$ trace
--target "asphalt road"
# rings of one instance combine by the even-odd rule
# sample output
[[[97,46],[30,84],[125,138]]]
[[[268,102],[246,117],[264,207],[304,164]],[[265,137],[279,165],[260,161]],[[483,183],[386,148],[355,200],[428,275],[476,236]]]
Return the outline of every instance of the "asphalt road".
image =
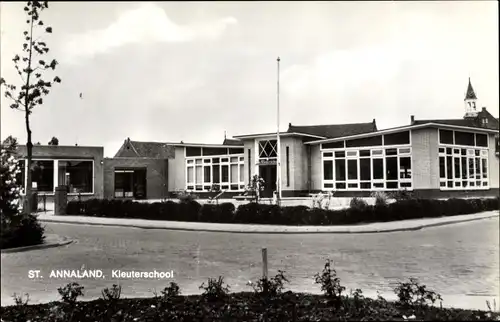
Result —
[[[62,224],[48,223],[47,232],[69,237],[76,241],[72,244],[61,247],[1,255],[1,295],[2,305],[12,305],[12,293],[22,294],[29,293],[32,304],[60,299],[56,289],[75,279],[49,278],[51,270],[76,269],[103,269],[104,278],[76,280],[85,287],[85,299],[99,298],[102,289],[118,282],[123,286],[122,295],[126,297],[152,296],[153,290],[159,291],[171,281],[179,283],[183,294],[200,293],[199,285],[210,277],[224,276],[232,291],[251,290],[245,283],[258,279],[262,271],[261,247],[268,247],[270,275],[274,275],[278,269],[285,270],[291,281],[287,289],[315,293],[320,291],[319,286],[313,283],[313,275],[321,270],[327,257],[332,259],[342,284],[349,289],[361,288],[368,296],[375,296],[377,291],[390,299],[396,282],[413,277],[444,296],[444,306],[452,306],[485,309],[485,300],[495,298],[499,305],[499,217],[489,219],[425,229],[420,231],[370,234],[318,234],[302,235],[242,234],[191,232]],[[119,279],[111,277],[111,271],[117,269],[128,271],[173,271],[174,277],[170,279]],[[41,278],[29,279],[28,270],[40,270]]]

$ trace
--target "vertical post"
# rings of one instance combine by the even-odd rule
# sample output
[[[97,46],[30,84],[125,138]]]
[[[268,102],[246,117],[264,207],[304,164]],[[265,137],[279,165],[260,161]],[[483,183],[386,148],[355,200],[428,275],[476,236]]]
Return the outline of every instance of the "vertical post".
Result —
[[[277,183],[276,187],[277,193],[276,198],[278,206],[280,204],[281,196],[281,151],[280,134],[279,130],[280,118],[280,105],[279,94],[280,96],[279,87],[280,65],[280,57],[278,57],[277,60]]]
[[[263,278],[267,278],[268,276],[268,270],[267,253],[267,248],[262,248],[262,252],[263,266]]]

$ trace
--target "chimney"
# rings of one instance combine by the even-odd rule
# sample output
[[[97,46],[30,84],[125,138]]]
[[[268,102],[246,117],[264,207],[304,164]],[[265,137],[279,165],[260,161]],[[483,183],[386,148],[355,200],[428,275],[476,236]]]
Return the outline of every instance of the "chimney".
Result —
[[[413,125],[415,121],[414,115],[411,115],[411,125]]]
[[[375,117],[372,122],[374,130],[375,131],[377,131],[378,130],[376,124],[376,122]]]
[[[486,107],[482,107],[482,112],[486,112]]]

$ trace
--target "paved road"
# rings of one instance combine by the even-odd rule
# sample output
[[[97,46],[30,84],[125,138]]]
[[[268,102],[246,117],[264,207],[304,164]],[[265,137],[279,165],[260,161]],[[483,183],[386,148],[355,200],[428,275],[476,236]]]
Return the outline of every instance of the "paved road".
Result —
[[[47,223],[47,232],[73,238],[77,242],[63,247],[1,255],[1,295],[2,305],[12,304],[12,293],[29,293],[33,303],[45,302],[58,299],[57,288],[71,281],[67,279],[48,279],[50,271],[58,269],[80,269],[84,264],[86,269],[103,269],[106,277],[102,279],[90,279],[78,281],[86,288],[84,300],[99,297],[102,289],[118,282],[123,286],[123,296],[151,296],[154,289],[159,291],[172,280],[118,280],[111,277],[111,269],[150,271],[174,271],[174,281],[179,283],[183,293],[199,293],[198,286],[209,277],[224,276],[232,291],[250,290],[245,284],[250,280],[256,280],[261,273],[261,247],[268,247],[270,273],[274,275],[279,268],[285,270],[291,278],[290,290],[319,292],[319,287],[313,284],[313,276],[322,269],[326,257],[333,259],[343,285],[350,289],[360,288],[372,296],[377,291],[388,296],[395,282],[411,277],[416,277],[424,284],[442,294],[447,305],[485,309],[485,299],[496,297],[499,304],[499,217],[489,219],[426,229],[419,231],[373,234],[321,235],[285,235],[210,233],[77,225]],[[43,279],[28,279],[29,269],[40,269]]]

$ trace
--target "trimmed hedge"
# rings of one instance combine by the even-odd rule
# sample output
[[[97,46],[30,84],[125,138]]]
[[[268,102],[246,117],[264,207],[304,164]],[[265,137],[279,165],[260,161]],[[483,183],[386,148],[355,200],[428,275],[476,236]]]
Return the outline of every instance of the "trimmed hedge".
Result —
[[[470,214],[485,211],[499,210],[500,197],[484,199],[451,199],[445,200],[423,199],[410,199],[402,200],[386,205],[355,207],[339,210],[327,210],[303,206],[281,207],[274,205],[251,203],[240,205],[236,210],[232,203],[223,203],[219,205],[209,204],[201,205],[195,201],[189,201],[177,203],[172,201],[151,203],[141,203],[132,201],[91,199],[86,201],[70,201],[65,212],[69,215],[81,215],[114,218],[137,218],[153,220],[223,223],[263,224],[276,225],[343,225],[425,218],[429,218]]]

